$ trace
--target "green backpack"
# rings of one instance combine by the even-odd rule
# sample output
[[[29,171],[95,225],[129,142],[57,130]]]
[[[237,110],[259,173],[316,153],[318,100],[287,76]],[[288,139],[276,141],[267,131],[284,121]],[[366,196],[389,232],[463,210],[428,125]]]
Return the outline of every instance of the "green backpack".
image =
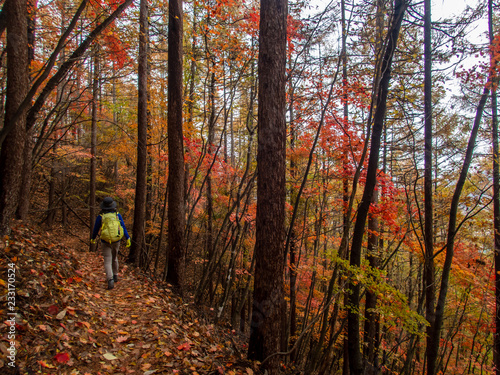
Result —
[[[121,225],[121,223],[118,217],[118,212],[111,212],[107,213],[101,214],[102,220],[101,232],[100,237],[103,241],[110,243],[116,242],[122,239],[124,231]]]

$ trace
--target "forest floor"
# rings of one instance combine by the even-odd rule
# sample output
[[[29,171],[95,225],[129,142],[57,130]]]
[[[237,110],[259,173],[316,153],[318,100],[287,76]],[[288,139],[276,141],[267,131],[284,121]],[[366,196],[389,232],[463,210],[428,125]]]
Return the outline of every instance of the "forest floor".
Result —
[[[71,233],[71,229],[46,231],[17,224],[10,237],[0,239],[0,269],[2,273],[0,303],[2,318],[0,326],[0,373],[5,374],[188,374],[252,374],[258,372],[254,364],[247,361],[245,343],[229,329],[211,323],[194,308],[168,289],[168,285],[162,287],[122,261],[118,281],[113,290],[107,290],[101,252],[90,252],[84,241]],[[12,357],[11,342],[14,338],[17,351]],[[14,326],[12,317],[16,317]]]

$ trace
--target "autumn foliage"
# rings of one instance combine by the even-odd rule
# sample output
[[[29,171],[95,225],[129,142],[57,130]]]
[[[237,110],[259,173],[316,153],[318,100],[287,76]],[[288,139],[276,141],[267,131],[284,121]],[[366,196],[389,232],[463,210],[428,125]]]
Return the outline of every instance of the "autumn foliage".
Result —
[[[136,264],[123,268],[124,281],[113,295],[104,291],[99,254],[87,252],[89,222],[92,103],[97,105],[96,199],[113,195],[128,226],[132,229],[137,165],[137,110],[138,8],[133,5],[105,28],[48,95],[29,134],[32,173],[29,217],[0,242],[0,263],[3,273],[10,261],[17,265],[18,361],[22,373],[98,373],[145,373],[252,374],[260,365],[246,360],[253,302],[255,233],[257,209],[257,142],[259,23],[259,2],[251,0],[193,0],[184,2],[183,119],[185,178],[185,292],[183,300],[165,285],[167,265],[168,139],[167,125],[168,1],[149,1],[147,196],[144,246]],[[424,280],[424,166],[423,35],[422,4],[413,2],[403,21],[393,63],[377,173],[376,198],[370,205],[359,267],[349,264],[349,248],[366,180],[374,111],[374,95],[380,79],[378,50],[385,39],[392,10],[392,2],[333,2],[329,7],[306,1],[289,1],[287,24],[287,67],[286,212],[284,337],[279,371],[283,373],[342,374],[349,313],[359,314],[361,350],[368,372],[391,374],[425,373],[426,331]],[[496,303],[495,292],[492,168],[491,126],[497,110],[488,104],[484,111],[474,155],[460,199],[452,265],[439,345],[438,374],[496,374],[494,348]],[[497,90],[500,35],[491,43],[483,36],[468,39],[476,22],[487,24],[487,9],[479,4],[477,9],[467,8],[449,19],[433,19],[434,220],[433,247],[436,283],[440,283],[446,251],[449,210],[482,89]],[[41,75],[80,3],[60,0],[35,4],[34,58],[30,63],[30,85]],[[76,48],[121,2],[91,0],[85,8],[34,99]],[[1,103],[6,101],[6,56],[0,55]],[[348,305],[349,285],[361,286],[360,305]],[[93,69],[98,69],[98,93],[92,93]],[[7,328],[4,324],[0,349],[5,354]],[[341,5],[348,16],[342,34]],[[0,43],[5,50],[7,37],[3,32]],[[0,361],[0,373],[8,364]]]

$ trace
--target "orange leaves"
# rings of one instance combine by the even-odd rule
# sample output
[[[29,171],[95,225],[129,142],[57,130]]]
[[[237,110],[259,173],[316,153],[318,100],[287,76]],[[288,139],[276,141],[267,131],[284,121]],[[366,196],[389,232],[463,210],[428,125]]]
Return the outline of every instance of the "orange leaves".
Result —
[[[56,366],[48,364],[49,363],[45,363],[47,362],[42,360],[41,361],[37,361],[39,365],[45,368],[53,369],[57,367]]]
[[[110,29],[103,34],[104,43],[103,41],[104,48],[109,54],[110,58],[105,61],[112,61],[115,65],[111,68],[116,69],[121,69],[125,64],[130,62],[130,58],[128,54],[128,50],[130,46],[127,43],[123,42],[121,37],[115,30]]]
[[[181,350],[188,351],[191,349],[191,343],[187,342],[185,342],[183,343],[176,348],[181,351],[183,351]]]

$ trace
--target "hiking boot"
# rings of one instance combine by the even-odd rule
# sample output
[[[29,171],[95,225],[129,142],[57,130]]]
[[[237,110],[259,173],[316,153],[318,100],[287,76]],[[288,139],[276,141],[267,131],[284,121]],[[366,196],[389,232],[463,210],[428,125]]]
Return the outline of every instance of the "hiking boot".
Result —
[[[115,283],[118,282],[118,277],[119,276],[115,275],[113,276],[113,280]]]
[[[110,290],[114,288],[114,281],[113,279],[109,279],[108,282],[108,288],[106,289]]]

